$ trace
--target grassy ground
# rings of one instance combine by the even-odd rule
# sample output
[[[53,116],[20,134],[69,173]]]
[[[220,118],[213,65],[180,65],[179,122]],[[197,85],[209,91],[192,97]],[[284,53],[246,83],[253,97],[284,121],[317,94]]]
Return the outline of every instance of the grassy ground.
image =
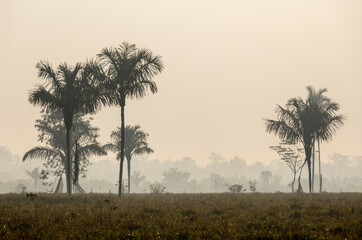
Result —
[[[362,235],[362,194],[358,193],[322,194],[288,194],[284,193],[262,194],[168,194],[156,195],[144,194],[140,195],[134,194],[118,198],[114,195],[80,194],[69,198],[65,195],[52,195],[44,194],[34,197],[23,194],[8,194],[0,196],[0,239],[153,239],[359,239]]]

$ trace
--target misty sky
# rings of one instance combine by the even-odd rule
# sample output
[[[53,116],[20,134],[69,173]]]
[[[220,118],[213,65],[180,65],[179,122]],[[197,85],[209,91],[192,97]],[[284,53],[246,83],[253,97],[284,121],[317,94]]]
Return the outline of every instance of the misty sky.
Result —
[[[219,153],[228,158],[238,155],[249,162],[267,162],[278,157],[267,147],[279,143],[278,137],[266,133],[262,118],[276,119],[274,111],[277,104],[284,105],[289,98],[297,96],[306,97],[306,86],[311,85],[317,88],[328,88],[327,96],[341,104],[341,112],[348,117],[346,123],[337,133],[331,143],[322,143],[322,161],[335,152],[352,156],[362,155],[362,1],[319,0],[246,0],[224,1],[196,0],[92,1],[5,0],[0,2],[0,73],[0,146],[6,146],[13,152],[20,155],[38,144],[34,121],[40,117],[40,108],[32,106],[28,101],[29,91],[42,81],[37,78],[36,63],[40,60],[48,60],[55,66],[64,61],[72,65],[94,57],[104,47],[110,47],[126,41],[151,49],[154,53],[162,56],[165,66],[163,73],[154,79],[158,84],[159,92],[144,99],[129,101],[126,106],[126,124],[140,124],[150,135],[149,144],[156,151],[148,157],[164,160],[190,156],[200,164],[206,163],[211,152]],[[109,133],[120,124],[120,110],[116,108],[104,108],[95,117],[94,125],[101,128],[101,144],[109,141]]]

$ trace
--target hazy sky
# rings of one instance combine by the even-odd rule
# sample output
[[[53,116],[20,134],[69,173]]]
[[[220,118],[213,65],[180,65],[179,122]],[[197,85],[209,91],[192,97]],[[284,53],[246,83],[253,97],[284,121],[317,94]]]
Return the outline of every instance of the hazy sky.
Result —
[[[341,105],[341,112],[349,117],[342,129],[337,132],[333,141],[322,145],[322,160],[334,152],[350,155],[362,155],[362,0],[356,0],[309,0],[298,1],[288,0],[249,0],[221,1],[199,0],[92,1],[4,0],[0,2],[0,73],[0,146],[7,146],[11,151],[20,155],[38,144],[34,122],[39,116],[40,108],[32,106],[28,101],[29,91],[42,81],[37,78],[36,63],[40,60],[49,60],[55,68],[61,62],[72,64],[94,57],[104,47],[110,47],[126,41],[151,49],[154,53],[162,56],[165,66],[164,72],[154,79],[158,84],[159,92],[141,100],[128,101],[126,108],[126,124],[140,124],[150,135],[149,144],[156,151],[149,157],[164,160],[190,156],[200,164],[206,163],[211,152],[219,153],[228,158],[238,155],[249,162],[267,162],[278,156],[267,147],[279,143],[278,137],[266,133],[262,118],[277,118],[274,112],[276,104],[284,105],[289,98],[297,96],[306,97],[306,86],[311,85],[317,88],[328,88],[328,96]],[[101,129],[101,142],[106,143],[112,130],[120,125],[120,110],[116,108],[105,108],[96,115],[94,124]]]

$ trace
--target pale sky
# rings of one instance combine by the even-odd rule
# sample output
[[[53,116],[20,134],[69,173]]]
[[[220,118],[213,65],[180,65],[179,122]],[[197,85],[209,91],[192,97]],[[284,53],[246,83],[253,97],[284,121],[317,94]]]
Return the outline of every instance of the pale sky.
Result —
[[[349,118],[337,133],[332,142],[322,144],[322,161],[334,152],[352,156],[362,155],[362,0],[302,0],[244,0],[226,1],[194,0],[94,1],[2,0],[0,4],[0,73],[0,146],[6,146],[14,153],[21,155],[32,147],[38,145],[34,121],[40,117],[40,108],[32,106],[28,101],[29,91],[43,81],[37,78],[36,63],[40,60],[48,60],[55,67],[62,62],[73,64],[94,57],[104,47],[116,46],[124,41],[151,49],[154,54],[161,55],[166,69],[154,79],[160,91],[141,100],[128,101],[126,108],[126,124],[140,124],[143,129],[150,134],[149,145],[156,151],[148,157],[163,160],[171,158],[175,160],[187,156],[192,157],[199,164],[206,164],[211,151],[229,158],[237,155],[249,162],[260,161],[266,163],[278,156],[267,147],[279,143],[278,137],[266,133],[262,118],[276,119],[275,108],[277,104],[284,105],[290,97],[306,96],[305,86],[311,85],[317,88],[328,88],[327,96],[341,104],[340,112]],[[116,108],[104,108],[95,117],[94,125],[101,129],[100,143],[108,142],[110,132],[120,125],[120,110]]]

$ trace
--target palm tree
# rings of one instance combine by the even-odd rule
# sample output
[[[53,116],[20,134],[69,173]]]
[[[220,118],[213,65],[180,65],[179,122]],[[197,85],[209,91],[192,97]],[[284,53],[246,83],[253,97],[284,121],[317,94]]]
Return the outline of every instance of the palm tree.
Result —
[[[266,128],[267,133],[273,133],[279,136],[281,140],[290,142],[294,144],[300,142],[303,144],[305,153],[305,161],[308,165],[309,185],[309,191],[311,194],[311,163],[312,147],[316,139],[319,139],[326,142],[332,140],[333,135],[339,127],[342,127],[345,116],[336,114],[339,109],[339,104],[331,101],[332,100],[323,95],[328,89],[322,89],[315,91],[313,87],[309,86],[307,87],[308,97],[305,101],[300,98],[292,98],[287,102],[286,107],[277,106],[276,112],[278,116],[278,120],[265,120]]]
[[[131,175],[130,177],[131,169],[131,162],[132,156],[137,155],[142,155],[146,153],[151,153],[154,151],[148,147],[147,139],[149,135],[143,131],[139,125],[133,126],[126,125],[124,133],[125,140],[124,149],[124,153],[126,157],[127,161],[128,171],[128,193],[130,193],[130,183]],[[110,150],[116,152],[117,152],[117,160],[120,160],[122,156],[122,139],[121,135],[122,129],[118,127],[118,130],[111,132],[111,138],[113,143],[106,144],[104,147],[106,150]]]
[[[81,112],[95,112],[101,104],[107,104],[107,98],[101,94],[102,90],[101,85],[97,84],[97,80],[93,77],[91,65],[83,65],[78,63],[73,67],[67,65],[66,63],[60,64],[55,71],[47,61],[39,61],[36,66],[38,70],[38,77],[43,79],[46,81],[43,85],[39,85],[36,89],[32,91],[29,97],[29,102],[51,110],[57,110],[62,112],[66,133],[66,159],[65,163],[67,186],[67,192],[70,196],[72,192],[71,182],[72,176],[72,165],[71,148],[70,144],[71,140],[71,131],[73,124],[74,114]]]
[[[38,146],[31,149],[24,154],[23,161],[34,159],[40,159],[48,161],[43,165],[48,169],[44,171],[42,179],[46,179],[49,172],[48,168],[54,169],[52,173],[58,178],[58,183],[55,192],[57,193],[61,192],[62,186],[62,176],[65,171],[66,157],[66,148],[64,128],[61,119],[63,115],[59,112],[51,112],[42,110],[42,115],[44,119],[36,121],[36,128],[40,133],[38,136],[40,142],[45,142],[47,146]],[[107,154],[97,141],[99,128],[91,126],[90,122],[93,118],[85,119],[83,114],[76,114],[74,118],[73,131],[70,145],[72,153],[74,157],[73,179],[73,184],[77,192],[84,192],[78,181],[81,174],[84,175],[86,168],[89,164],[89,158],[93,156],[99,156]]]
[[[98,78],[103,80],[104,85],[111,95],[113,100],[113,104],[117,105],[121,107],[121,139],[120,160],[119,183],[123,182],[122,181],[124,154],[124,149],[125,135],[124,131],[125,127],[124,111],[127,98],[135,98],[139,99],[145,97],[149,89],[153,93],[157,93],[157,88],[156,83],[151,79],[163,71],[164,67],[160,56],[154,56],[150,50],[146,49],[138,49],[135,44],[131,44],[124,42],[117,48],[113,47],[109,48],[105,48],[97,55],[100,61],[101,67],[98,72]],[[119,184],[118,196],[121,196],[122,190],[122,184]]]

